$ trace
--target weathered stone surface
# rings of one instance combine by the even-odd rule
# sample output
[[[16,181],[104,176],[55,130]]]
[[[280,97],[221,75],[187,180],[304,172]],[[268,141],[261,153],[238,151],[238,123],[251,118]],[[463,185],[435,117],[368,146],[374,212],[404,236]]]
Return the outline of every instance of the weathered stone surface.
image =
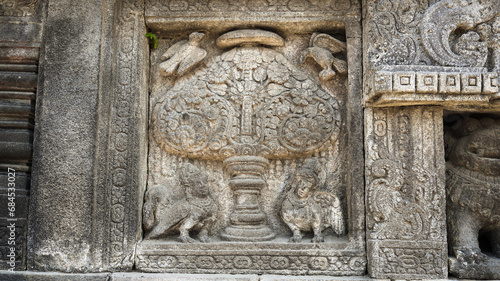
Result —
[[[211,195],[207,185],[208,177],[207,173],[201,171],[193,165],[188,163],[181,168],[179,172],[181,188],[186,192],[179,197],[175,196],[175,189],[171,186],[156,186],[149,189],[145,196],[145,200],[143,218],[143,223],[146,234],[145,239],[156,239],[166,235],[173,230],[180,233],[178,240],[184,243],[189,243],[198,242],[198,241],[189,236],[191,231],[199,231],[199,242],[209,242],[208,231],[216,219],[218,213],[218,209]]]
[[[209,25],[203,36],[190,32],[189,41],[160,40],[158,50],[152,52],[151,115],[148,193],[153,193],[157,186],[173,186],[172,194],[183,194],[182,179],[177,178],[186,162],[208,172],[209,191],[217,206],[214,225],[207,230],[212,242],[201,245],[176,244],[168,234],[158,240],[150,240],[147,233],[138,248],[137,267],[148,272],[257,273],[355,275],[364,272],[363,245],[363,222],[359,220],[362,203],[357,195],[360,191],[354,175],[360,171],[360,158],[348,157],[356,150],[352,145],[361,144],[361,124],[357,121],[361,115],[361,107],[356,95],[360,53],[355,51],[360,42],[351,37],[346,45],[342,34],[349,31],[338,30],[335,23],[326,25],[330,34],[309,32],[305,35],[281,25],[280,33],[264,30],[240,28],[228,32],[194,16],[197,26]],[[301,204],[308,205],[301,211],[297,204],[288,204],[298,189],[307,186],[306,173],[293,174],[310,160],[318,163],[313,176],[312,197],[306,196]],[[171,26],[147,19],[148,25],[160,34]],[[182,64],[193,65],[190,71],[181,71]],[[287,242],[293,234],[296,246]],[[251,26],[252,19],[239,19]],[[162,52],[166,62],[157,62]],[[323,23],[313,21],[310,28]],[[317,210],[314,215],[307,215],[311,209]],[[183,220],[178,220],[180,228],[185,224]],[[287,252],[292,246],[296,253]],[[304,215],[299,221],[292,218]],[[190,257],[183,256],[189,250]]]
[[[493,0],[470,1],[452,0],[315,1],[275,0],[155,0],[133,1],[97,0],[85,3],[66,1],[0,1],[0,69],[0,147],[0,170],[12,164],[21,172],[16,190],[19,207],[16,232],[17,270],[25,268],[24,252],[29,251],[29,269],[74,272],[116,272],[103,274],[0,273],[0,279],[13,280],[217,280],[370,280],[375,277],[396,280],[446,278],[448,271],[459,278],[498,279],[498,231],[496,187],[497,129],[481,115],[487,113],[496,121],[500,112],[499,72],[500,66],[500,2]],[[443,116],[469,115],[482,125],[461,127],[443,135]],[[27,199],[35,98],[37,102],[32,199]],[[159,37],[158,49],[147,48],[146,27]],[[3,220],[0,241],[0,251],[5,256],[9,233]],[[0,206],[8,202],[7,189],[0,185]],[[115,273],[130,270],[152,273]],[[22,234],[30,227],[28,242]],[[10,215],[1,209],[0,220]],[[206,275],[219,273],[252,275]],[[38,73],[38,55],[42,58]],[[446,241],[446,217],[449,231]]]
[[[445,137],[447,150],[447,217],[449,250],[457,259],[450,259],[450,273],[461,278],[473,278],[482,279],[499,278],[500,274],[500,187],[499,183],[500,169],[498,138],[500,127],[498,120],[487,118],[478,119],[474,118],[455,118],[455,122],[449,126]],[[480,248],[479,238],[480,234],[486,238],[489,250],[495,257],[487,256]]]
[[[456,1],[452,0],[414,1],[388,0],[388,1],[364,1],[365,25],[364,99],[366,108],[365,121],[366,125],[367,208],[367,241],[369,256],[369,272],[372,277],[401,278],[407,274],[414,276],[408,278],[435,278],[445,276],[447,266],[444,221],[444,167],[442,143],[442,110],[473,112],[487,111],[498,112],[498,60],[497,51],[498,17],[500,10],[498,1]],[[415,223],[423,227],[426,237],[412,237]],[[397,221],[398,213],[413,210],[411,215],[403,216],[405,223],[399,222],[392,225],[391,221]],[[408,146],[408,151],[397,157],[398,149]],[[389,249],[382,246],[384,239],[391,240]],[[412,217],[418,215],[423,210],[420,223]],[[422,119],[414,114],[422,109]],[[456,234],[448,234],[451,240],[455,239]],[[398,228],[408,225],[412,230]],[[430,106],[415,109],[415,105]],[[386,206],[384,201],[395,202]],[[379,190],[376,186],[388,186]],[[493,264],[488,270],[495,270]],[[466,235],[470,239],[474,236]]]
[[[67,274],[56,272],[48,272],[18,271],[14,272],[6,271],[0,271],[0,279],[7,281],[88,281],[106,281],[110,280],[110,273],[103,273],[71,274]]]
[[[86,271],[91,268],[92,234],[92,220],[94,176],[95,141],[97,117],[96,113],[99,78],[99,52],[100,40],[98,36],[101,26],[101,0],[76,4],[70,1],[60,1],[56,3],[49,3],[44,35],[37,108],[34,148],[32,191],[29,243],[28,249],[29,257],[28,261],[29,267],[41,270]],[[84,15],[88,13],[97,16],[91,19]]]
[[[366,154],[367,241],[369,256],[369,272],[372,277],[410,278],[443,277],[447,275],[446,253],[445,195],[444,188],[444,165],[440,164],[444,156],[442,118],[442,111],[438,109],[428,109],[421,107],[411,107],[413,108],[365,109],[366,130],[365,141],[367,154]]]
[[[110,281],[137,281],[141,280],[162,281],[187,281],[191,280],[210,281],[222,280],[233,281],[257,281],[261,278],[257,275],[229,275],[215,274],[211,275],[193,274],[159,274],[137,273],[117,273],[112,275]]]

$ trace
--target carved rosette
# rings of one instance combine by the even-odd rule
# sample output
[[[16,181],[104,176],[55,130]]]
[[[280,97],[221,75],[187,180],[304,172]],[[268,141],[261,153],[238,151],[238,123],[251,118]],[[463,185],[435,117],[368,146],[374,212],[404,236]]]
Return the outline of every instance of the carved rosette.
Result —
[[[284,45],[284,40],[275,33],[259,30],[240,30],[227,33],[217,39],[216,45],[221,48],[233,48],[218,56],[213,57],[207,61],[206,67],[197,71],[191,76],[183,77],[159,99],[153,109],[152,120],[153,137],[159,147],[168,152],[190,158],[209,160],[224,161],[224,165],[231,173],[230,185],[235,195],[235,209],[230,217],[230,224],[221,235],[222,239],[244,241],[260,241],[273,239],[275,235],[266,224],[266,217],[259,207],[260,190],[266,185],[263,175],[269,159],[288,159],[309,156],[323,149],[328,144],[333,144],[339,135],[341,120],[338,100],[318,86],[317,82],[275,50],[257,45],[280,46]],[[186,55],[181,64],[193,59]]]

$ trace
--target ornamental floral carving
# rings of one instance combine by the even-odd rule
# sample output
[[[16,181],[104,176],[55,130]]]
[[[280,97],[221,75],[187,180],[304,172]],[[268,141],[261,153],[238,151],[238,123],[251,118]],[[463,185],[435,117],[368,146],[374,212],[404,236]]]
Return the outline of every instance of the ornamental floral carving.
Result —
[[[261,47],[238,47],[210,60],[207,68],[198,72],[191,78],[176,84],[155,106],[153,113],[153,126],[155,139],[162,148],[170,152],[195,158],[214,159],[224,159],[230,156],[240,154],[239,150],[244,146],[254,154],[270,158],[286,158],[310,155],[319,149],[327,142],[335,141],[340,131],[340,121],[339,104],[337,99],[324,91],[302,71],[295,66],[282,55],[274,50]]]
[[[163,75],[176,77],[173,87],[159,94],[152,111],[152,137],[161,150],[187,158],[222,162],[225,169],[230,176],[229,185],[234,193],[234,209],[230,215],[229,224],[220,235],[222,239],[234,241],[262,241],[274,239],[275,234],[267,224],[267,219],[259,204],[260,190],[267,185],[264,175],[270,160],[307,158],[334,145],[339,137],[341,124],[341,112],[339,102],[332,92],[328,92],[318,81],[332,80],[337,73],[342,74],[346,72],[346,63],[332,54],[345,51],[345,43],[324,34],[314,34],[311,43],[317,52],[313,52],[312,57],[328,74],[316,77],[275,49],[284,46],[285,40],[276,33],[262,30],[244,29],[225,33],[215,40],[215,45],[223,52],[208,54],[200,44],[203,34],[196,32],[192,33],[189,40],[174,44],[162,57],[167,60],[159,65]]]

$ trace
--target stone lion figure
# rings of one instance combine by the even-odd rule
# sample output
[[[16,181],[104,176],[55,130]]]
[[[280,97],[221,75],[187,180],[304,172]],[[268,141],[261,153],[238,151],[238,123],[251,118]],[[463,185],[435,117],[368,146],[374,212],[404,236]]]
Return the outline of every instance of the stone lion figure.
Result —
[[[207,183],[208,177],[206,173],[200,170],[192,164],[189,163],[180,168],[179,175],[181,187],[184,191],[184,196],[176,196],[173,187],[169,187],[160,185],[154,186],[147,191],[145,197],[145,202],[143,210],[143,224],[146,234],[146,239],[157,239],[176,232],[180,233],[178,240],[184,243],[191,243],[197,241],[189,236],[189,231],[199,231],[198,237],[201,242],[211,242],[207,232],[215,221],[218,208],[210,194],[210,191]]]
[[[500,258],[500,122],[487,118],[480,119],[472,118],[463,118],[456,126],[446,131],[445,136],[447,162],[446,167],[447,177],[446,181],[447,201],[447,220],[450,252],[455,255],[459,263],[466,265],[477,264],[486,261],[487,257],[481,250],[479,246],[478,237],[484,234],[489,242],[494,255]]]

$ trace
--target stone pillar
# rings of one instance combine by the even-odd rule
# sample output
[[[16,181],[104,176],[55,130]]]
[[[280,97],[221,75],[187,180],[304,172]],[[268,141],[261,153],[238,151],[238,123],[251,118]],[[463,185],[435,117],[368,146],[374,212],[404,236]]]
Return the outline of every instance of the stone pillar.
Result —
[[[113,269],[131,270],[134,244],[141,235],[139,210],[144,186],[146,144],[144,131],[147,126],[145,115],[147,90],[144,84],[147,74],[147,57],[144,53],[148,51],[142,15],[136,11],[142,11],[141,1],[125,1],[97,0],[78,2],[62,0],[48,2],[41,55],[40,82],[37,102],[29,243],[28,269],[75,272],[80,271],[97,271]]]

